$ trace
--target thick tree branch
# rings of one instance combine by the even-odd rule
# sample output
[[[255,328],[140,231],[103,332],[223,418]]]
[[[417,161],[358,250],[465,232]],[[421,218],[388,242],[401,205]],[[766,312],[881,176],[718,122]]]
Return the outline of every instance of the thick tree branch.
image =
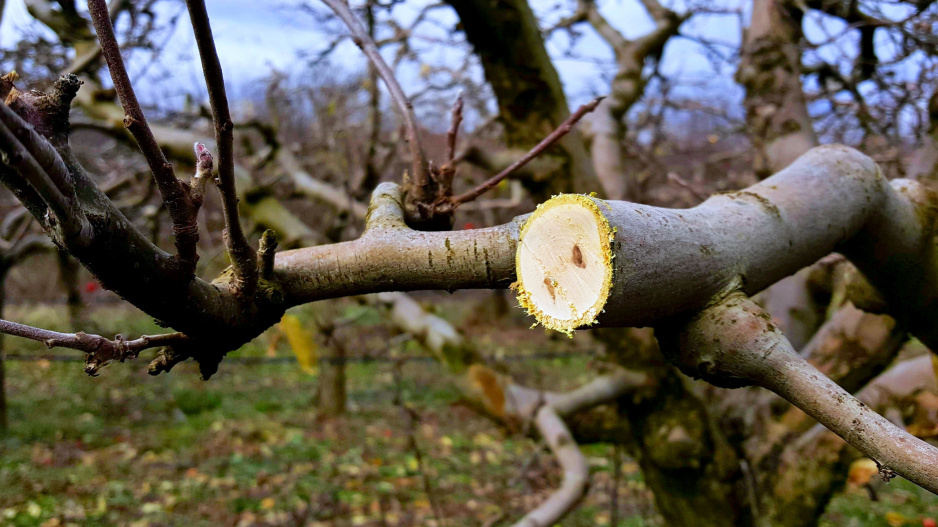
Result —
[[[213,117],[218,154],[219,189],[222,195],[223,207],[225,219],[225,241],[235,275],[231,285],[232,292],[239,298],[251,298],[257,285],[257,272],[256,253],[247,240],[240,223],[238,211],[238,201],[234,171],[233,126],[230,115],[222,68],[219,61],[206,8],[203,0],[187,0],[187,5],[202,63],[202,67],[208,91]]]
[[[938,254],[934,242],[934,197],[923,187],[907,180],[886,181],[870,158],[843,146],[826,146],[811,150],[788,168],[765,181],[741,191],[715,196],[689,210],[672,210],[577,196],[561,196],[541,205],[523,227],[517,262],[520,300],[546,326],[568,331],[595,322],[610,326],[637,327],[654,325],[666,318],[695,311],[727,291],[741,288],[746,294],[754,294],[795,271],[838,249],[849,257],[886,298],[891,315],[934,350],[938,345]],[[591,240],[576,243],[574,238],[562,238],[561,232],[589,235]],[[558,228],[558,219],[576,214],[577,221]],[[837,201],[819,200],[815,196],[837,196]]]
[[[80,229],[81,213],[69,196],[70,188],[63,189],[58,186],[43,166],[33,156],[29,149],[17,137],[12,130],[31,131],[33,130],[7,107],[0,103],[0,151],[4,155],[2,161],[13,169],[36,191],[43,201],[55,215],[58,222],[67,228],[73,225]],[[61,167],[61,159],[53,152],[55,158]],[[23,139],[29,141],[34,138],[29,135]],[[43,140],[33,144],[49,144]],[[13,127],[8,127],[7,122],[13,123]]]
[[[278,253],[273,278],[283,289],[286,301],[292,305],[328,298],[386,291],[409,291],[425,289],[505,288],[514,280],[514,254],[521,217],[497,227],[449,232],[428,232],[412,230],[404,225],[403,196],[399,186],[383,182],[375,190],[367,222],[367,232],[357,240]]]

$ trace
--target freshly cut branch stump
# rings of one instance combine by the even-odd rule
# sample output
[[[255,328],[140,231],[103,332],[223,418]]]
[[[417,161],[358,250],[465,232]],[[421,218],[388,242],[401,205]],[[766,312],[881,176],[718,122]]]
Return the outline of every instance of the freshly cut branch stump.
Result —
[[[892,314],[928,345],[938,347],[938,250],[934,244],[935,196],[914,182],[902,180],[887,181],[871,159],[850,148],[832,145],[813,149],[783,171],[747,189],[715,195],[692,209],[667,209],[620,201],[607,201],[584,195],[559,195],[545,202],[527,219],[521,229],[516,254],[516,287],[520,304],[546,328],[567,332],[595,324],[625,327],[655,326],[676,316],[688,315],[716,302],[737,290],[750,296],[834,251],[844,253],[885,296]]]
[[[518,301],[547,328],[567,332],[578,327],[593,324],[606,302],[612,282],[612,255],[611,245],[614,233],[596,201],[587,196],[570,194],[558,196],[540,205],[521,230],[516,262]]]

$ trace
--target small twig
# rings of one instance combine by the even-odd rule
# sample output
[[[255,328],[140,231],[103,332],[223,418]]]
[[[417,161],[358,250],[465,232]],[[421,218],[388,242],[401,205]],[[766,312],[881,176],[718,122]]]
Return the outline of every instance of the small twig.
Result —
[[[457,140],[460,128],[463,118],[463,113],[464,101],[461,91],[455,101],[452,109],[451,126],[447,134],[446,164],[452,164],[454,160]]]
[[[262,235],[259,243],[258,258],[259,276],[264,279],[269,279],[274,269],[275,254],[278,244],[276,232],[270,229],[266,229]]]
[[[173,345],[187,341],[188,337],[181,333],[177,333],[149,336],[142,336],[138,339],[127,341],[120,335],[116,335],[114,340],[109,340],[103,337],[82,332],[72,333],[60,333],[0,319],[0,333],[21,337],[41,342],[49,348],[64,347],[87,352],[85,372],[94,377],[100,368],[114,360],[122,362],[127,359],[136,358],[140,351],[150,348]]]
[[[669,172],[667,175],[668,181],[673,183],[682,188],[687,190],[696,198],[702,201],[706,200],[709,196],[701,192],[695,188],[688,182],[673,172]]]
[[[201,205],[204,199],[205,188],[212,179],[213,163],[213,158],[209,150],[201,143],[195,142],[194,149],[196,157],[196,172],[190,183],[190,190],[192,198],[197,207]]]
[[[392,70],[382,57],[374,40],[369,37],[367,31],[355,15],[345,0],[322,0],[345,24],[349,30],[353,40],[374,66],[379,74],[386,84],[391,97],[397,107],[403,121],[412,158],[413,181],[416,188],[426,188],[428,184],[428,175],[426,167],[425,157],[420,140],[412,105],[405,95]]]
[[[225,239],[235,276],[231,284],[232,293],[241,298],[252,298],[257,282],[257,256],[243,232],[238,215],[238,203],[234,174],[233,129],[225,87],[223,73],[218,57],[206,8],[203,0],[186,0],[189,14],[199,52],[211,106],[218,150],[218,186],[222,195],[226,234]]]
[[[491,178],[474,189],[453,198],[449,202],[441,204],[437,212],[445,212],[453,210],[462,204],[475,199],[494,187],[507,177],[524,166],[539,155],[546,149],[570,132],[575,124],[584,116],[595,109],[604,97],[597,97],[590,102],[582,106],[549,135],[520,159],[495,176]]]
[[[88,0],[88,6],[103,54],[107,63],[114,86],[125,114],[124,125],[133,137],[144,156],[153,177],[156,182],[163,201],[169,213],[174,231],[178,258],[187,274],[193,273],[198,259],[197,248],[198,236],[197,215],[192,213],[192,206],[188,191],[176,177],[172,166],[166,158],[147,122],[146,118],[137,99],[123,60],[120,48],[115,36],[108,7],[106,0]]]

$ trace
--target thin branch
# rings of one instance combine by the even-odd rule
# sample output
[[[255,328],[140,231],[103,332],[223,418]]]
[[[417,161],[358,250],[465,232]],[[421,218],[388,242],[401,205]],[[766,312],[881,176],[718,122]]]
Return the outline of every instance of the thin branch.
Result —
[[[114,86],[125,114],[124,125],[134,138],[145,158],[151,173],[157,185],[172,222],[178,258],[186,274],[194,273],[195,265],[198,259],[197,248],[198,235],[197,218],[192,212],[188,191],[176,177],[172,166],[165,157],[148,124],[130,81],[112,25],[109,8],[105,0],[88,0],[88,6],[103,54],[107,63]]]
[[[664,354],[687,374],[722,387],[756,385],[771,390],[796,406],[877,462],[884,476],[897,474],[934,493],[938,493],[938,449],[899,428],[858,400],[802,358],[771,321],[771,317],[741,292],[729,295],[722,301],[700,312],[682,328],[666,328],[658,334]]]
[[[428,184],[428,177],[424,153],[420,141],[416,120],[411,103],[406,96],[397,80],[393,71],[384,60],[377,46],[368,34],[345,0],[322,0],[347,26],[355,43],[371,62],[387,85],[390,95],[401,115],[403,121],[412,158],[413,182],[417,188],[426,188]]]
[[[461,204],[474,200],[495,186],[507,177],[524,166],[552,145],[571,131],[573,127],[582,117],[591,112],[599,105],[604,97],[598,97],[583,105],[569,117],[556,129],[520,159],[506,168],[501,172],[472,190],[452,198],[449,202],[437,208],[437,212],[453,210]]]
[[[252,298],[257,282],[257,270],[256,253],[249,243],[242,229],[238,215],[238,200],[235,187],[233,141],[233,124],[231,120],[222,69],[219,61],[205,4],[203,0],[187,0],[187,5],[196,41],[201,58],[203,71],[209,95],[212,110],[218,154],[219,189],[222,195],[226,230],[225,240],[235,275],[231,291],[237,296],[244,298]]]
[[[0,333],[29,339],[41,342],[49,348],[62,347],[79,350],[87,353],[85,372],[94,376],[99,369],[114,360],[122,361],[137,357],[140,351],[150,348],[174,345],[188,341],[188,337],[181,333],[175,333],[142,337],[129,341],[125,340],[118,334],[113,341],[97,335],[92,335],[81,332],[75,333],[60,333],[0,319]]]
[[[709,196],[699,190],[675,173],[669,172],[667,175],[668,182],[672,183],[690,192],[692,196],[701,201],[706,200]]]

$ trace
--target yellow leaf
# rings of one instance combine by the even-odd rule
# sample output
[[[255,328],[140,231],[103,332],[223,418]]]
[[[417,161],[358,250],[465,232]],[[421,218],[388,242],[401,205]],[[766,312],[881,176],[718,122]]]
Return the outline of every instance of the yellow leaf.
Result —
[[[265,498],[261,501],[260,505],[262,509],[267,510],[273,509],[275,505],[275,501],[273,498],[269,497]]]
[[[885,514],[885,519],[888,524],[892,527],[900,527],[905,524],[906,520],[902,515],[896,512],[890,511]]]
[[[867,457],[853,462],[850,466],[848,474],[848,481],[851,485],[860,486],[867,484],[874,475],[878,474],[879,470],[875,462]]]
[[[290,345],[297,359],[298,364],[303,371],[310,374],[314,374],[318,358],[317,347],[312,334],[304,328],[301,322],[296,316],[287,314],[283,316],[282,320],[278,325],[281,331],[285,334]]]

